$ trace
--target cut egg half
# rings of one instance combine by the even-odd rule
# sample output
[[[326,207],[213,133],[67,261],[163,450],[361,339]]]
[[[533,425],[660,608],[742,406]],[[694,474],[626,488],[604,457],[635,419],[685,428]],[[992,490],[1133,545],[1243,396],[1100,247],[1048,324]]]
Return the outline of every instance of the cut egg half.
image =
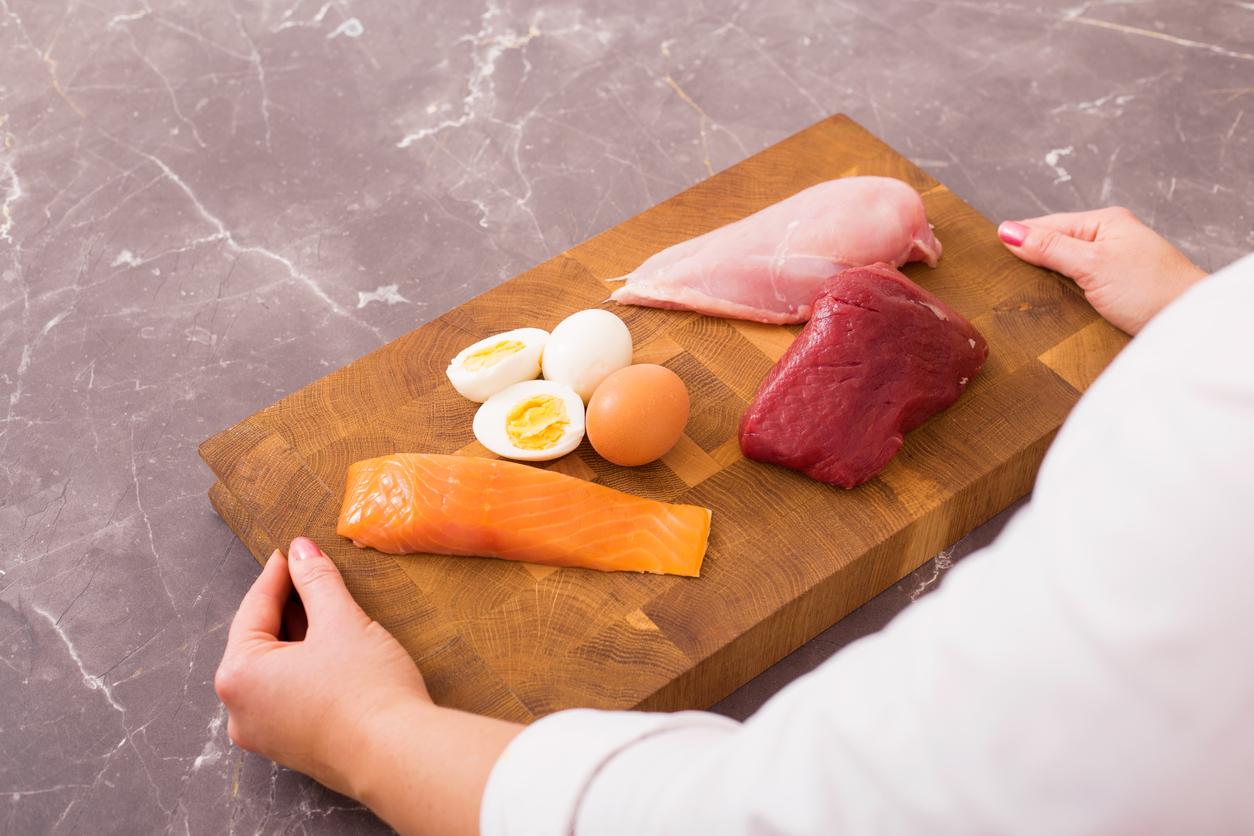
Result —
[[[540,374],[542,354],[549,336],[548,332],[537,328],[523,328],[505,332],[479,341],[461,351],[450,363],[445,373],[458,393],[475,402],[482,403],[508,386],[537,378]]]
[[[546,380],[530,380],[514,384],[489,397],[477,411],[473,421],[473,431],[477,440],[490,451],[504,458],[526,461],[546,461],[566,455],[578,447],[584,436],[585,420],[583,399],[569,386]]]

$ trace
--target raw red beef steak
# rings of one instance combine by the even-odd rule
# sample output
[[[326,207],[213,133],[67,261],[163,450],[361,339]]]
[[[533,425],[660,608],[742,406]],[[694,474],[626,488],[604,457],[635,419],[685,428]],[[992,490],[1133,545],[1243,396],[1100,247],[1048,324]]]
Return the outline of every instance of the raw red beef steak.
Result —
[[[901,446],[904,434],[956,401],[985,363],[989,344],[968,321],[891,266],[883,264],[845,270],[826,281],[815,301],[811,320],[766,378],[740,421],[739,444],[747,457],[801,471],[815,479],[849,489],[872,478],[881,471]]]

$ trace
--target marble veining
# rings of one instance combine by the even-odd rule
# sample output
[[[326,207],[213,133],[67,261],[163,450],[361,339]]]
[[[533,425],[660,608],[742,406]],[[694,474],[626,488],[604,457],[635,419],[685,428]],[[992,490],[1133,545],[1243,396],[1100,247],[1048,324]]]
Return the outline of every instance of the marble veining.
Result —
[[[1254,249],[1251,201],[1254,4],[1228,0],[1022,3],[970,0],[694,0],[683,4],[610,0],[375,0],[0,0],[0,404],[0,688],[0,833],[384,833],[388,829],[359,805],[232,745],[211,683],[231,618],[258,567],[207,503],[212,476],[195,453],[201,440],[464,301],[832,113],[847,113],[994,220],[1122,203],[1209,270]],[[936,586],[947,567],[997,529],[994,524],[935,560],[718,706],[742,717],[783,684]]]

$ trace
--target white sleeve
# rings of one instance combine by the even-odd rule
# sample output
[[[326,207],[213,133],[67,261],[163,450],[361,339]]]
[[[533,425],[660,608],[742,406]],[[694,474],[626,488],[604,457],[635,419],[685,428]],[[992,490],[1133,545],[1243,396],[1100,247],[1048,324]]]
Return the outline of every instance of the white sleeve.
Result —
[[[1254,774],[1254,532],[1254,257],[1249,257],[1197,285],[1150,323],[1080,401],[1047,455],[1030,501],[993,545],[953,569],[941,589],[780,692],[742,726],[695,711],[672,715],[580,711],[555,714],[526,729],[493,769],[483,807],[483,834],[998,834],[1253,833],[1254,815],[1248,784]]]

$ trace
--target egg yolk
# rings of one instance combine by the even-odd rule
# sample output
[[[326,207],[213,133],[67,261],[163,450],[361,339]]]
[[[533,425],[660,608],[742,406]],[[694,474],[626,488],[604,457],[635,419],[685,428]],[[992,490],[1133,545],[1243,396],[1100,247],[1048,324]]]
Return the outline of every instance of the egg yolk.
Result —
[[[504,359],[520,351],[525,347],[522,342],[513,340],[499,342],[469,354],[462,362],[462,367],[468,371],[478,371],[492,366],[500,362]]]
[[[524,399],[515,404],[506,415],[506,432],[512,444],[521,450],[542,450],[554,447],[565,435],[570,422],[563,399],[551,395],[539,394]]]

